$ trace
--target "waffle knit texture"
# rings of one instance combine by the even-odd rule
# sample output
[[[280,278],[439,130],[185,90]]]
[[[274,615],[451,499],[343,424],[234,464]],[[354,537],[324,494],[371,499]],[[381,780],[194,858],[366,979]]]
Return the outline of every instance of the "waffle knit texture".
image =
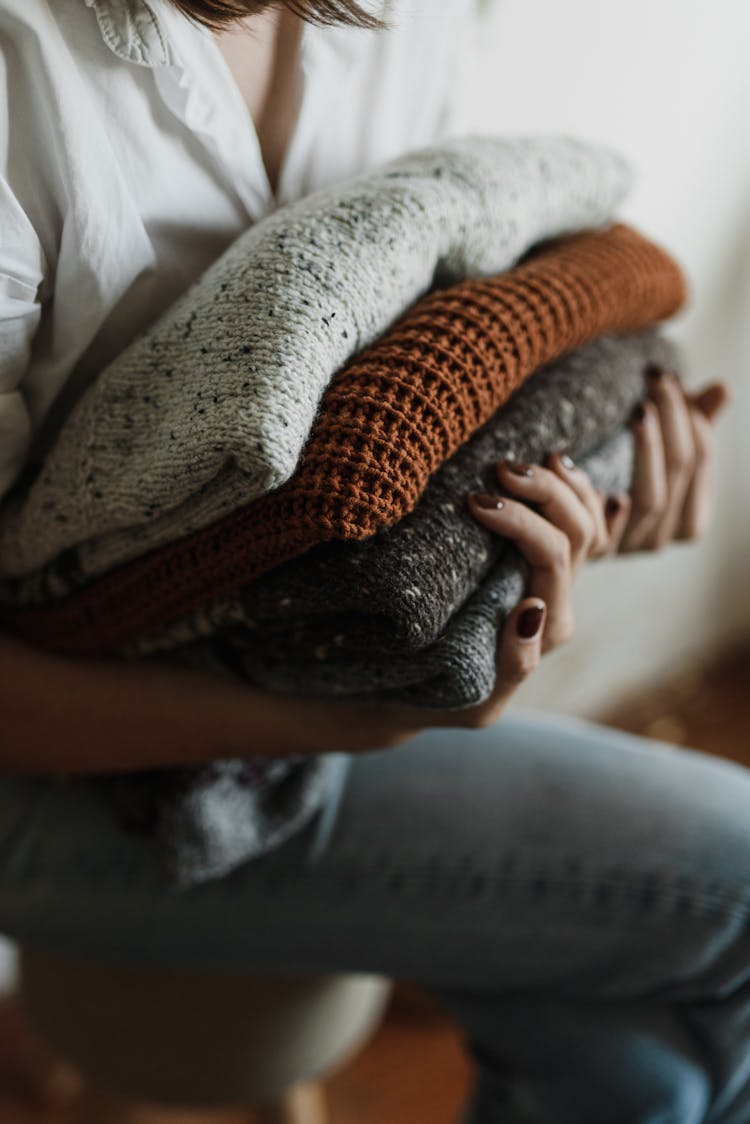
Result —
[[[160,647],[178,646],[169,656],[205,672],[258,683],[281,692],[372,701],[396,700],[427,707],[465,707],[485,701],[494,689],[497,637],[505,617],[524,595],[525,565],[513,546],[482,528],[464,509],[468,489],[495,489],[494,462],[505,456],[537,462],[550,450],[567,448],[577,456],[596,443],[596,451],[579,459],[601,490],[617,493],[628,489],[632,458],[631,437],[621,424],[644,393],[644,372],[650,362],[678,369],[675,351],[664,341],[651,334],[636,338],[601,340],[533,377],[495,417],[438,472],[413,515],[367,544],[335,544],[294,562],[243,593],[256,621],[239,602],[245,628],[221,605],[210,622],[211,636],[181,648],[179,635],[162,635]],[[267,847],[267,835],[280,839],[314,812],[326,789],[330,758],[279,762],[258,758],[247,761],[223,761],[202,767],[102,778],[101,788],[127,825],[151,837],[159,863],[171,879],[184,886],[222,875]],[[464,572],[466,600],[451,617],[455,596],[440,580],[467,556],[472,561]],[[431,643],[414,647],[419,632],[408,619],[408,605],[419,622],[445,620],[445,627]],[[406,583],[418,583],[428,595],[401,603],[400,594]],[[401,558],[405,577],[394,582],[392,568]],[[366,612],[370,594],[378,596],[378,611]]]
[[[419,302],[385,338],[352,363],[328,390],[299,471],[285,487],[223,518],[213,526],[125,566],[54,606],[4,613],[6,624],[35,642],[69,652],[92,653],[116,650],[221,596],[236,591],[264,573],[328,540],[365,540],[413,511],[431,476],[502,405],[526,377],[545,364],[604,333],[636,331],[674,314],[684,301],[685,283],[679,268],[665,252],[624,225],[606,231],[581,234],[550,243],[508,274],[438,290]],[[88,574],[74,551],[51,573],[9,591],[16,603],[61,593],[85,582]]]
[[[577,459],[584,457],[598,487],[611,493],[629,490],[632,446],[620,431],[645,392],[645,372],[652,365],[675,370],[681,365],[675,347],[651,330],[640,335],[601,338],[533,375],[473,438],[434,474],[415,509],[395,526],[364,542],[327,543],[132,646],[130,656],[172,651],[201,638],[220,637],[217,654],[245,669],[246,677],[263,686],[299,694],[364,696],[422,681],[421,658],[441,638],[457,614],[508,554],[508,544],[473,518],[465,502],[469,491],[497,492],[496,462],[507,459],[540,464],[550,452],[565,451]],[[431,705],[468,705],[479,697],[475,690],[467,701]]]
[[[621,158],[605,150],[561,137],[525,139],[465,138],[407,156],[371,173],[312,195],[253,226],[160,319],[105,370],[73,410],[35,481],[8,504],[0,529],[0,573],[7,578],[31,574],[69,547],[81,547],[81,565],[89,577],[205,526],[285,482],[295,470],[325,387],[338,369],[371,342],[435,283],[493,274],[511,267],[535,242],[563,233],[610,222],[629,187],[629,173]]]
[[[524,596],[526,565],[512,544],[498,540],[503,547],[500,559],[432,643],[415,651],[398,642],[377,617],[340,614],[301,620],[276,633],[271,628],[252,631],[237,625],[168,655],[197,670],[257,686],[282,694],[363,703],[402,703],[434,709],[461,709],[482,703],[490,697],[495,684],[498,635],[506,616]],[[596,486],[609,494],[627,492],[632,478],[633,449],[632,434],[622,429],[580,462]],[[432,551],[423,551],[425,562]]]

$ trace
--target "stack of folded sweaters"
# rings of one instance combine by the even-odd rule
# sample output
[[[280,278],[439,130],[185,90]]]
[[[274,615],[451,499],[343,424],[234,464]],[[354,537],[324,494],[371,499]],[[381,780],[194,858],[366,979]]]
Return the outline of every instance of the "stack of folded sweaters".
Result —
[[[495,461],[510,457],[534,462],[563,448],[579,460],[603,492],[627,491],[633,459],[627,419],[643,393],[648,366],[676,366],[676,352],[653,328],[681,308],[686,290],[680,270],[663,251],[626,226],[612,224],[630,179],[621,159],[606,151],[563,138],[497,140],[475,137],[411,155],[358,180],[317,193],[252,227],[152,328],[109,366],[73,409],[41,469],[0,511],[0,570],[3,626],[41,645],[69,654],[171,659],[281,692],[349,700],[394,701],[439,708],[471,706],[493,691],[497,634],[507,613],[523,596],[525,569],[517,551],[473,521],[465,506],[468,491],[493,489]],[[154,834],[170,875],[180,887],[218,876],[285,839],[321,806],[335,762],[324,756],[313,760],[254,758],[98,781],[131,824]]]

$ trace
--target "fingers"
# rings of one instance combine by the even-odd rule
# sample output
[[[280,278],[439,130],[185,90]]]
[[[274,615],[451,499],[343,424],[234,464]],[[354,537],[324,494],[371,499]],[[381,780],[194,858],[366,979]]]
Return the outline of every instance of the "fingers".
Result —
[[[614,554],[620,551],[623,538],[629,522],[632,508],[632,502],[630,496],[626,494],[608,496],[604,509],[604,517],[606,522],[608,541],[605,554]]]
[[[653,549],[660,549],[675,538],[681,521],[686,499],[694,473],[696,454],[690,410],[681,385],[677,377],[659,367],[651,367],[648,373],[650,398],[657,410],[663,453],[666,482],[666,496],[664,508],[643,544]]]
[[[526,598],[506,618],[498,644],[496,682],[491,698],[481,705],[469,709],[442,713],[440,724],[455,727],[483,729],[493,724],[499,719],[513,695],[521,685],[538,667],[542,653],[542,640],[545,630],[546,608],[543,602],[537,598]]]
[[[491,531],[513,541],[531,566],[527,594],[547,604],[546,621],[541,650],[547,651],[566,642],[573,632],[573,616],[570,598],[572,581],[571,548],[567,534],[522,502],[490,495],[471,495],[468,501],[474,517]]]
[[[547,604],[541,651],[546,652],[566,642],[573,633],[574,621],[571,602],[571,589],[574,572],[587,558],[608,553],[619,543],[625,531],[630,509],[627,499],[614,498],[606,512],[604,500],[584,473],[566,456],[552,455],[547,467],[504,461],[497,465],[498,479],[505,491],[515,495],[505,499],[495,495],[472,495],[469,500],[472,513],[490,530],[514,541],[531,568],[527,592]]]
[[[689,404],[699,411],[712,424],[716,422],[723,411],[731,400],[731,393],[728,384],[721,382],[712,384],[702,391],[688,397]]]
[[[693,541],[699,538],[706,532],[711,516],[713,496],[713,456],[712,423],[706,415],[697,408],[693,408],[690,413],[695,455],[695,461],[693,473],[675,534],[676,538],[683,541]]]
[[[629,552],[644,549],[667,507],[667,471],[658,410],[652,402],[646,400],[635,409],[632,420],[635,448],[634,470],[629,518],[621,543],[621,552]]]
[[[497,467],[498,479],[503,487],[528,503],[532,503],[544,517],[565,534],[569,542],[571,567],[574,572],[590,555],[603,553],[607,533],[603,512],[603,500],[593,487],[585,473],[578,471],[568,457],[554,456],[550,458],[550,468],[520,464],[510,461],[500,462]]]
[[[695,394],[687,396],[695,455],[694,470],[675,537],[680,540],[694,540],[699,538],[707,531],[712,509],[714,460],[713,453],[713,427],[731,400],[731,393],[727,383],[719,382],[710,385]]]
[[[545,630],[546,614],[546,604],[538,598],[531,597],[524,600],[511,612],[505,622],[498,649],[497,666],[497,689],[493,697],[494,701],[506,702],[516,689],[538,666],[542,653],[542,641]]]
[[[634,413],[633,421],[636,449],[631,511],[619,548],[622,552],[660,549],[673,540],[692,540],[700,537],[706,530],[711,514],[713,490],[713,425],[731,398],[725,383],[715,383],[694,395],[686,395],[677,376],[658,368],[649,371],[649,397]]]
[[[586,510],[593,528],[593,533],[586,557],[598,557],[608,552],[610,540],[608,525],[605,513],[604,497],[594,486],[587,474],[578,468],[568,455],[556,453],[547,458],[549,466],[574,492]]]

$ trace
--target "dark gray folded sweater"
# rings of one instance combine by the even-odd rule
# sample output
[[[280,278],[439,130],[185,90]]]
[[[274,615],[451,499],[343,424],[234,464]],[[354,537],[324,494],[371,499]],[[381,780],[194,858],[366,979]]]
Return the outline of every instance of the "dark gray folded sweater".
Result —
[[[478,525],[464,507],[467,491],[495,489],[494,463],[503,457],[539,462],[548,451],[569,449],[604,492],[624,492],[630,483],[632,444],[624,423],[644,392],[644,372],[650,364],[677,367],[677,354],[666,341],[651,332],[637,337],[600,340],[534,376],[496,416],[435,475],[417,509],[397,526],[366,543],[325,546],[289,564],[225,601],[144,645],[144,651],[170,651],[170,657],[214,673],[252,681],[273,690],[300,695],[373,700],[397,700],[435,708],[465,707],[487,700],[494,686],[497,637],[506,615],[523,596],[526,568],[516,549]],[[270,819],[282,839],[308,818],[332,783],[341,758],[335,755],[316,759],[278,762],[282,784],[267,775],[273,761],[220,761],[204,767],[104,778],[100,783],[129,825],[153,835],[170,878],[184,886],[224,874],[258,852],[256,823]]]
[[[507,457],[539,463],[548,452],[566,450],[576,458],[593,451],[620,427],[644,393],[644,371],[651,363],[673,368],[677,362],[676,350],[662,337],[651,331],[637,336],[602,338],[541,371],[516,392],[507,404],[433,476],[415,510],[394,527],[362,543],[328,543],[268,574],[229,597],[221,598],[139,645],[134,655],[191,647],[196,639],[222,636],[221,648],[228,654],[224,639],[248,652],[262,684],[266,682],[264,666],[288,661],[335,665],[366,652],[421,650],[432,644],[506,551],[506,544],[477,523],[466,508],[468,492],[496,490],[495,462]]]
[[[277,692],[304,697],[326,697],[364,702],[381,701],[400,702],[430,708],[464,708],[485,702],[494,690],[497,640],[506,616],[523,598],[526,567],[516,548],[505,542],[499,559],[463,606],[448,620],[442,632],[427,646],[414,650],[394,636],[393,630],[376,618],[337,615],[301,619],[274,632],[271,628],[256,633],[237,626],[179,652],[181,659],[204,671],[240,678]],[[623,429],[579,462],[599,489],[611,495],[628,491],[632,475],[632,434]]]

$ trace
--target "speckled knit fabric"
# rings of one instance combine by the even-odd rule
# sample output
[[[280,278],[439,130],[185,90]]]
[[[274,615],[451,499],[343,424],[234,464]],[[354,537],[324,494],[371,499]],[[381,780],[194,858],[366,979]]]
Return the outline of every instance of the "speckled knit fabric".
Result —
[[[211,660],[237,670],[263,687],[309,696],[390,696],[428,705],[462,706],[481,698],[491,666],[491,645],[478,651],[461,611],[475,597],[471,618],[495,619],[488,606],[505,611],[515,603],[505,596],[518,591],[519,563],[505,568],[507,545],[472,518],[465,502],[469,491],[497,490],[494,465],[507,457],[538,463],[550,452],[566,450],[575,457],[588,456],[586,464],[599,488],[610,492],[628,490],[631,470],[630,442],[615,433],[645,393],[644,374],[652,363],[673,371],[680,368],[675,348],[657,334],[602,338],[534,375],[493,419],[435,474],[415,510],[396,526],[364,543],[338,543],[322,546],[162,632],[146,638],[132,654],[172,651],[200,636],[218,637]],[[204,662],[206,655],[193,650],[180,657]],[[450,701],[436,702],[434,682]],[[498,580],[506,593],[497,603]]]
[[[337,790],[343,763],[340,753],[307,758],[256,758],[218,760],[204,765],[70,779],[66,782],[92,787],[111,808],[125,830],[149,839],[153,845],[154,863],[167,885],[183,890],[226,875],[239,865],[279,845],[300,829],[318,812],[326,797]]]
[[[104,652],[121,647],[225,593],[232,593],[281,563],[331,539],[364,539],[395,523],[416,506],[430,476],[504,403],[515,388],[539,366],[606,332],[636,331],[676,312],[685,297],[684,280],[677,266],[663,251],[627,227],[617,226],[607,231],[578,235],[549,244],[508,274],[440,290],[423,299],[395,329],[343,372],[327,393],[298,474],[282,488],[200,532],[126,566],[54,606],[2,615],[7,624],[36,642],[70,652]],[[76,552],[69,552],[53,572],[10,592],[17,602],[32,595],[42,600],[85,582],[86,573]]]
[[[397,702],[430,708],[461,709],[487,701],[495,685],[497,637],[508,612],[523,598],[526,568],[521,556],[509,543],[500,544],[500,558],[432,643],[415,651],[397,640],[387,625],[375,616],[338,614],[316,620],[307,617],[274,633],[271,629],[254,632],[238,626],[221,631],[213,641],[205,640],[172,654],[182,662],[206,673],[252,682],[273,691],[297,696],[367,702]],[[628,491],[632,475],[632,435],[624,429],[580,462],[595,484],[607,493]],[[428,580],[427,562],[436,563],[435,550],[424,550],[422,580]]]
[[[465,707],[485,700],[493,690],[498,632],[506,615],[523,595],[526,567],[514,547],[488,532],[467,514],[463,501],[468,490],[495,489],[494,462],[504,456],[538,462],[548,450],[570,449],[604,492],[626,491],[630,479],[632,444],[629,432],[617,428],[644,394],[644,369],[651,362],[679,369],[676,353],[667,342],[649,333],[640,337],[600,340],[533,377],[496,416],[436,474],[417,509],[398,526],[365,544],[348,543],[322,547],[246,590],[242,599],[217,605],[199,624],[213,636],[171,652],[171,657],[211,674],[252,680],[273,690],[309,696],[401,701],[433,708]],[[103,779],[102,788],[127,825],[152,837],[161,863],[172,879],[185,886],[224,874],[259,851],[265,815],[277,832],[285,822],[279,811],[310,815],[335,763],[328,758],[298,762],[258,760]],[[181,630],[160,637],[160,648],[179,646]],[[416,648],[427,623],[431,631],[444,622],[434,640]],[[404,590],[418,586],[427,591],[423,599],[402,598]],[[452,614],[462,588],[463,604]],[[195,634],[197,619],[186,630]],[[595,452],[579,455],[596,444]]]
[[[323,391],[338,368],[372,341],[434,283],[493,274],[512,266],[534,243],[561,233],[598,226],[612,219],[628,188],[629,174],[622,160],[608,151],[561,137],[526,139],[466,138],[408,156],[361,178],[320,191],[256,224],[148,331],[109,366],[74,409],[30,491],[7,505],[0,529],[0,573],[6,577],[30,574],[71,546],[82,546],[80,562],[89,577],[216,521],[222,515],[281,485],[295,470]]]

